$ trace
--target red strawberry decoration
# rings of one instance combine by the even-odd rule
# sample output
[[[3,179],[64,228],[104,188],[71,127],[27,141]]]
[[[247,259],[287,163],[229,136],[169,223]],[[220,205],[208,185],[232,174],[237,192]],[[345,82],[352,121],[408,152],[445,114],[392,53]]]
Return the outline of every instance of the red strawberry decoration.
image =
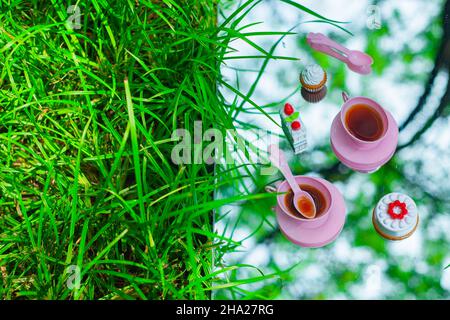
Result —
[[[404,218],[408,213],[408,211],[406,207],[406,203],[396,200],[396,201],[389,203],[388,212],[392,219],[398,219],[400,220]]]
[[[294,109],[292,105],[288,103],[286,103],[284,107],[284,113],[289,116],[290,115],[292,115],[294,113]]]
[[[297,121],[293,121],[291,124],[291,128],[294,130],[299,130],[301,128],[301,124],[300,122],[296,120]]]

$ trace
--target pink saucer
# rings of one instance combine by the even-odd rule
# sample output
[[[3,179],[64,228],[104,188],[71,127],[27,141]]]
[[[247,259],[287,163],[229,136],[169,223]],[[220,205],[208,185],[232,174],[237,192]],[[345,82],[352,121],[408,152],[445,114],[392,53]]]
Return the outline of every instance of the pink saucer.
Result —
[[[326,185],[329,189],[332,196],[333,202],[328,220],[322,226],[312,229],[299,225],[298,221],[283,213],[277,205],[276,210],[276,214],[279,228],[289,241],[302,247],[306,247],[315,248],[322,247],[331,243],[336,239],[342,230],[346,219],[346,212],[345,203],[343,197],[337,188],[333,184],[323,179],[315,178]]]
[[[330,134],[331,145],[335,154],[341,162],[350,168],[363,173],[369,173],[375,171],[389,161],[396,151],[398,140],[398,127],[393,117],[390,112],[385,111],[390,125],[385,137],[383,139],[377,147],[370,149],[357,149],[348,136],[347,136],[340,120],[340,114],[339,112],[333,121]]]

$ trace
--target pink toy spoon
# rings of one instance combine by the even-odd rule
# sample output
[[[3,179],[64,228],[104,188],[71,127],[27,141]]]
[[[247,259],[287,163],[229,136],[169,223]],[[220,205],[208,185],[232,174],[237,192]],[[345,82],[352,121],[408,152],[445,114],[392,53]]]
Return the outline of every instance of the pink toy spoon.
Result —
[[[269,154],[269,158],[272,164],[279,168],[279,169],[286,179],[292,190],[294,194],[293,201],[295,207],[297,211],[301,213],[305,218],[311,219],[315,218],[316,214],[316,207],[313,199],[310,194],[302,190],[296,182],[295,178],[292,173],[285,158],[284,153],[275,145],[270,145],[268,149]]]
[[[354,50],[350,50],[343,46],[337,43],[324,35],[320,33],[309,33],[307,37],[307,42],[313,49],[331,56],[347,64],[350,70],[360,74],[366,75],[371,73],[371,66],[373,63],[372,57],[360,51]]]

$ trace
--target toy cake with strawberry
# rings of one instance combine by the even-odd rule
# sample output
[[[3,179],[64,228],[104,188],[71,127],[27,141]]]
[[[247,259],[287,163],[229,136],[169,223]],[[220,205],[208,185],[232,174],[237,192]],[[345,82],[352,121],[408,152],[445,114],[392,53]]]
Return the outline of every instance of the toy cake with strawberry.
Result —
[[[307,149],[307,142],[306,129],[303,123],[300,118],[299,113],[290,103],[286,103],[284,107],[280,111],[280,115],[282,124],[282,128],[289,142],[294,150],[294,154],[299,154],[303,152]]]
[[[407,238],[413,234],[417,227],[419,222],[419,217],[417,207],[414,201],[409,196],[399,193],[391,193],[384,196],[378,203],[373,212],[373,223],[376,230],[381,236],[389,240],[402,240]]]

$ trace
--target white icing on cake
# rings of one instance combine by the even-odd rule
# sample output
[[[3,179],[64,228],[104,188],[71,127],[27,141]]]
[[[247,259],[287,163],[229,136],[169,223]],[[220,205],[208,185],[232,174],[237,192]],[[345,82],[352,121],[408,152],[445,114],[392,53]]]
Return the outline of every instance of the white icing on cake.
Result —
[[[302,71],[301,76],[303,80],[304,83],[308,85],[314,85],[312,86],[318,85],[322,82],[325,76],[325,71],[320,66],[316,64],[311,64],[313,65],[309,65]]]
[[[293,130],[291,126],[291,122],[286,121],[286,118],[288,118],[292,115],[287,115],[284,111],[284,106],[280,110],[280,116],[282,124],[282,128],[287,138],[291,145],[294,150],[294,154],[299,154],[303,152],[307,149],[307,142],[306,129],[302,121],[299,116],[292,120],[294,121],[299,121],[302,127],[298,130]],[[295,107],[294,109],[294,113],[299,111]]]
[[[388,236],[395,238],[400,238],[406,236],[416,227],[418,220],[418,216],[417,207],[414,201],[409,196],[399,193],[391,193],[384,196],[378,203],[375,209],[375,221],[380,231]],[[406,205],[407,212],[403,218],[394,218],[388,213],[390,203],[394,203],[396,200]],[[401,208],[396,206],[393,210],[395,214],[401,213]]]

